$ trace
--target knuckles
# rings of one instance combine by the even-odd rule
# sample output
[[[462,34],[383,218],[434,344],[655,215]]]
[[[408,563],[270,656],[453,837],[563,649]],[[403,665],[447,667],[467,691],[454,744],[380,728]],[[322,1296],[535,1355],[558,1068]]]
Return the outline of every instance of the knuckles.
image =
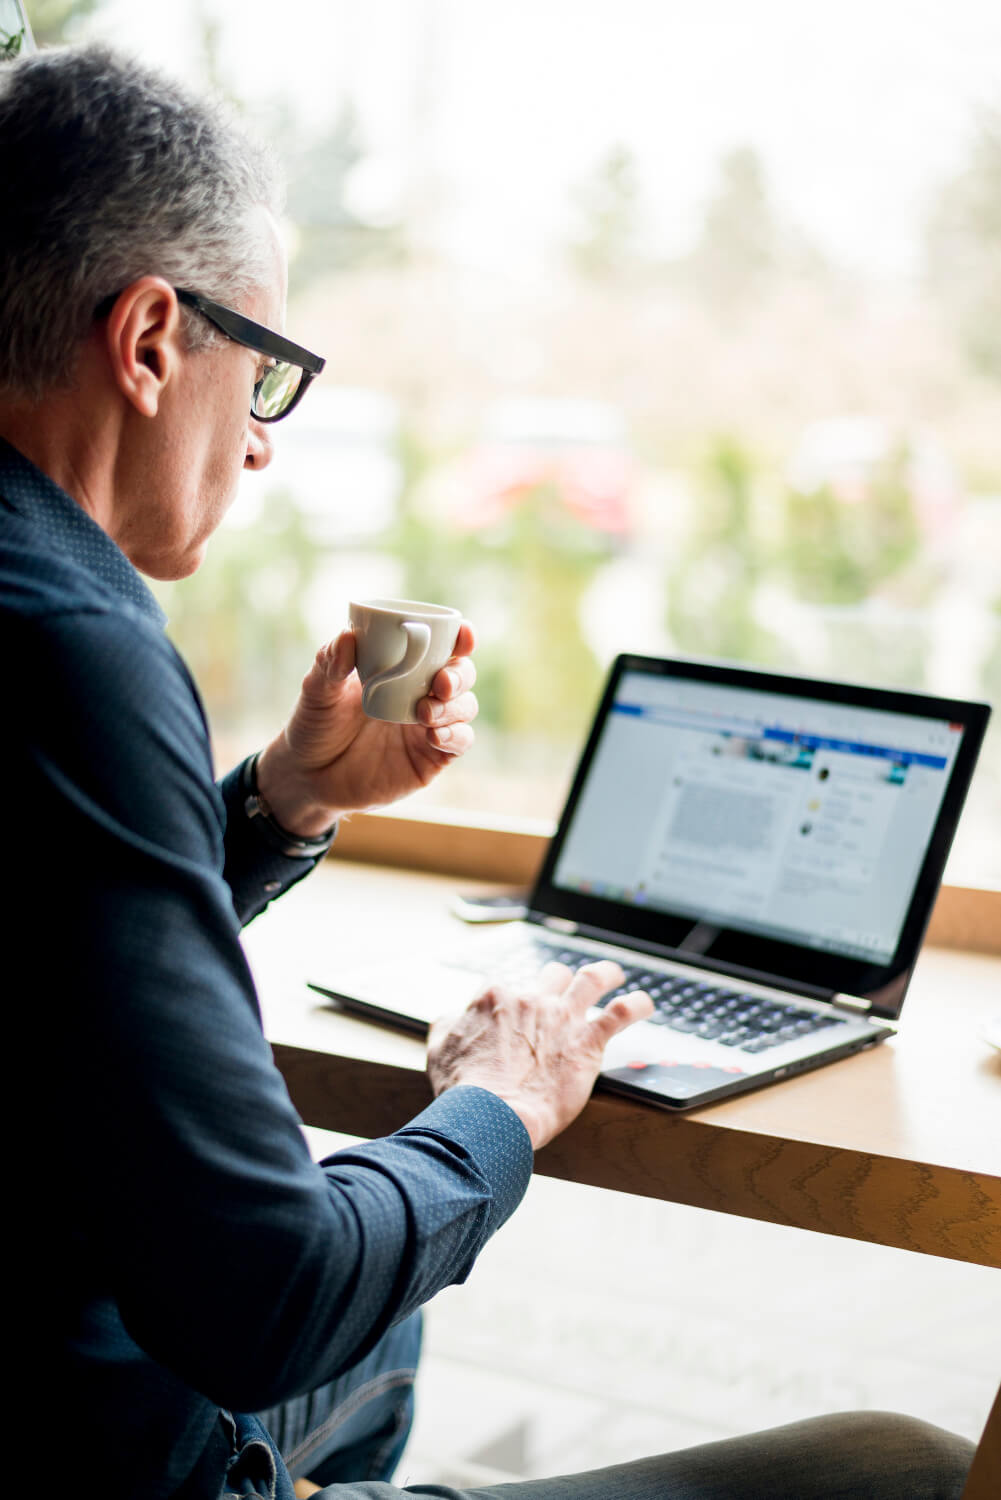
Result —
[[[649,996],[643,991],[633,991],[629,995],[618,997],[605,1007],[604,1013],[623,1026],[645,1017],[653,1011],[653,1005]]]
[[[598,998],[623,982],[623,974],[618,964],[610,960],[600,960],[576,971],[556,962],[549,962],[541,973],[542,988],[515,987],[500,981],[490,981],[468,1006],[467,1011],[486,1021],[501,1025],[505,1016],[517,1026],[527,1019],[545,1013],[554,1025],[565,1025],[576,1013],[582,997],[590,1008]],[[621,1025],[627,1024],[652,1008],[650,1000],[638,1001],[634,995],[618,996],[605,1007],[603,1013]],[[554,1003],[565,999],[568,1007]]]
[[[496,1014],[509,997],[505,986],[497,982],[492,982],[470,1003],[470,1009],[488,1015]]]

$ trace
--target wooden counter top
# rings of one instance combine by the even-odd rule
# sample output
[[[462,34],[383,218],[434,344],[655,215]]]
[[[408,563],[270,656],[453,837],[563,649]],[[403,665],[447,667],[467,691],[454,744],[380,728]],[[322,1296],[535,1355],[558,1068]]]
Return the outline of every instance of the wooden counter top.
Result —
[[[899,1035],[881,1046],[805,1075],[682,1116],[597,1093],[576,1123],[537,1157],[537,1170],[557,1177],[1001,1268],[1001,1055],[982,1038],[982,1028],[1001,1008],[1001,958],[926,947],[905,1002]],[[476,882],[332,859],[247,929],[245,946],[257,976],[266,1029],[297,1106],[307,1124],[361,1136],[384,1134],[406,1121],[430,1099],[420,1042],[345,1016],[305,986],[308,978],[333,983],[365,955],[452,942],[465,930],[447,910],[451,894]]]

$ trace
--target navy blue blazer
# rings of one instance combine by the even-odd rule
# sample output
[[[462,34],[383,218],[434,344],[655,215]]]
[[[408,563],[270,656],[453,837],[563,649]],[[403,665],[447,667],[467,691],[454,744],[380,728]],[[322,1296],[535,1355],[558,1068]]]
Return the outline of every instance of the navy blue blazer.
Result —
[[[479,1088],[450,1090],[396,1135],[311,1162],[296,1115],[263,1033],[254,985],[240,945],[240,926],[313,866],[268,849],[243,811],[236,771],[216,785],[203,707],[185,665],[165,635],[161,608],[120,550],[72,499],[7,444],[0,444],[0,664],[6,678],[0,757],[4,839],[13,882],[4,898],[8,975],[27,972],[31,988],[8,994],[8,1056],[23,1058],[35,1103],[14,1111],[11,1173],[25,1329],[16,1353],[26,1392],[22,1421],[36,1472],[58,1492],[71,1474],[94,1476],[103,1500],[168,1497],[195,1467],[222,1408],[252,1412],[315,1386],[357,1361],[389,1326],[468,1273],[482,1245],[520,1202],[532,1168],[528,1135],[508,1105]]]

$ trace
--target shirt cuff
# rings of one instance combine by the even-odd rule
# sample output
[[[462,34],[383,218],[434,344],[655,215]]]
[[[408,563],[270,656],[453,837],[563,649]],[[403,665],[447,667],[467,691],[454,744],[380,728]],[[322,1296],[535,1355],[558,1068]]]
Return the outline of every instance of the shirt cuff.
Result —
[[[404,1136],[411,1132],[435,1133],[464,1148],[492,1189],[494,1197],[487,1233],[492,1234],[504,1223],[521,1201],[531,1178],[534,1156],[528,1131],[515,1111],[498,1096],[477,1086],[463,1085],[448,1089],[396,1134]]]
[[[244,805],[246,795],[243,788],[245,762],[241,763],[218,783],[226,811],[224,877],[229,884],[237,917],[244,926],[274,899],[312,871],[322,854],[309,858],[288,856],[278,851],[261,827],[261,818],[248,818]]]
[[[254,830],[271,849],[287,857],[316,860],[328,852],[335,838],[338,826],[336,820],[319,836],[308,837],[292,834],[279,823],[259,789],[257,777],[257,766],[259,758],[258,752],[245,760],[239,773],[244,815],[254,823]]]

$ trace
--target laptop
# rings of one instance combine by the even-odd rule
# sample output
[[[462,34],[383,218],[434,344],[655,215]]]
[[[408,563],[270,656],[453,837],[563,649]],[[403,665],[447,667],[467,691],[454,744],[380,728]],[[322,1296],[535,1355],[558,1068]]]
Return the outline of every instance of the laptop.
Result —
[[[435,1017],[472,999],[488,978],[525,983],[551,958],[574,967],[603,958],[614,958],[626,972],[625,990],[643,987],[653,998],[655,1013],[612,1039],[603,1058],[600,1087],[673,1110],[691,1109],[846,1057],[893,1035],[989,718],[988,705],[878,688],[794,677],[717,662],[621,655],[614,662],[568,796],[523,919],[491,931],[456,935],[455,951],[444,958],[420,953],[317,977],[310,986],[357,1013],[422,1034]]]

